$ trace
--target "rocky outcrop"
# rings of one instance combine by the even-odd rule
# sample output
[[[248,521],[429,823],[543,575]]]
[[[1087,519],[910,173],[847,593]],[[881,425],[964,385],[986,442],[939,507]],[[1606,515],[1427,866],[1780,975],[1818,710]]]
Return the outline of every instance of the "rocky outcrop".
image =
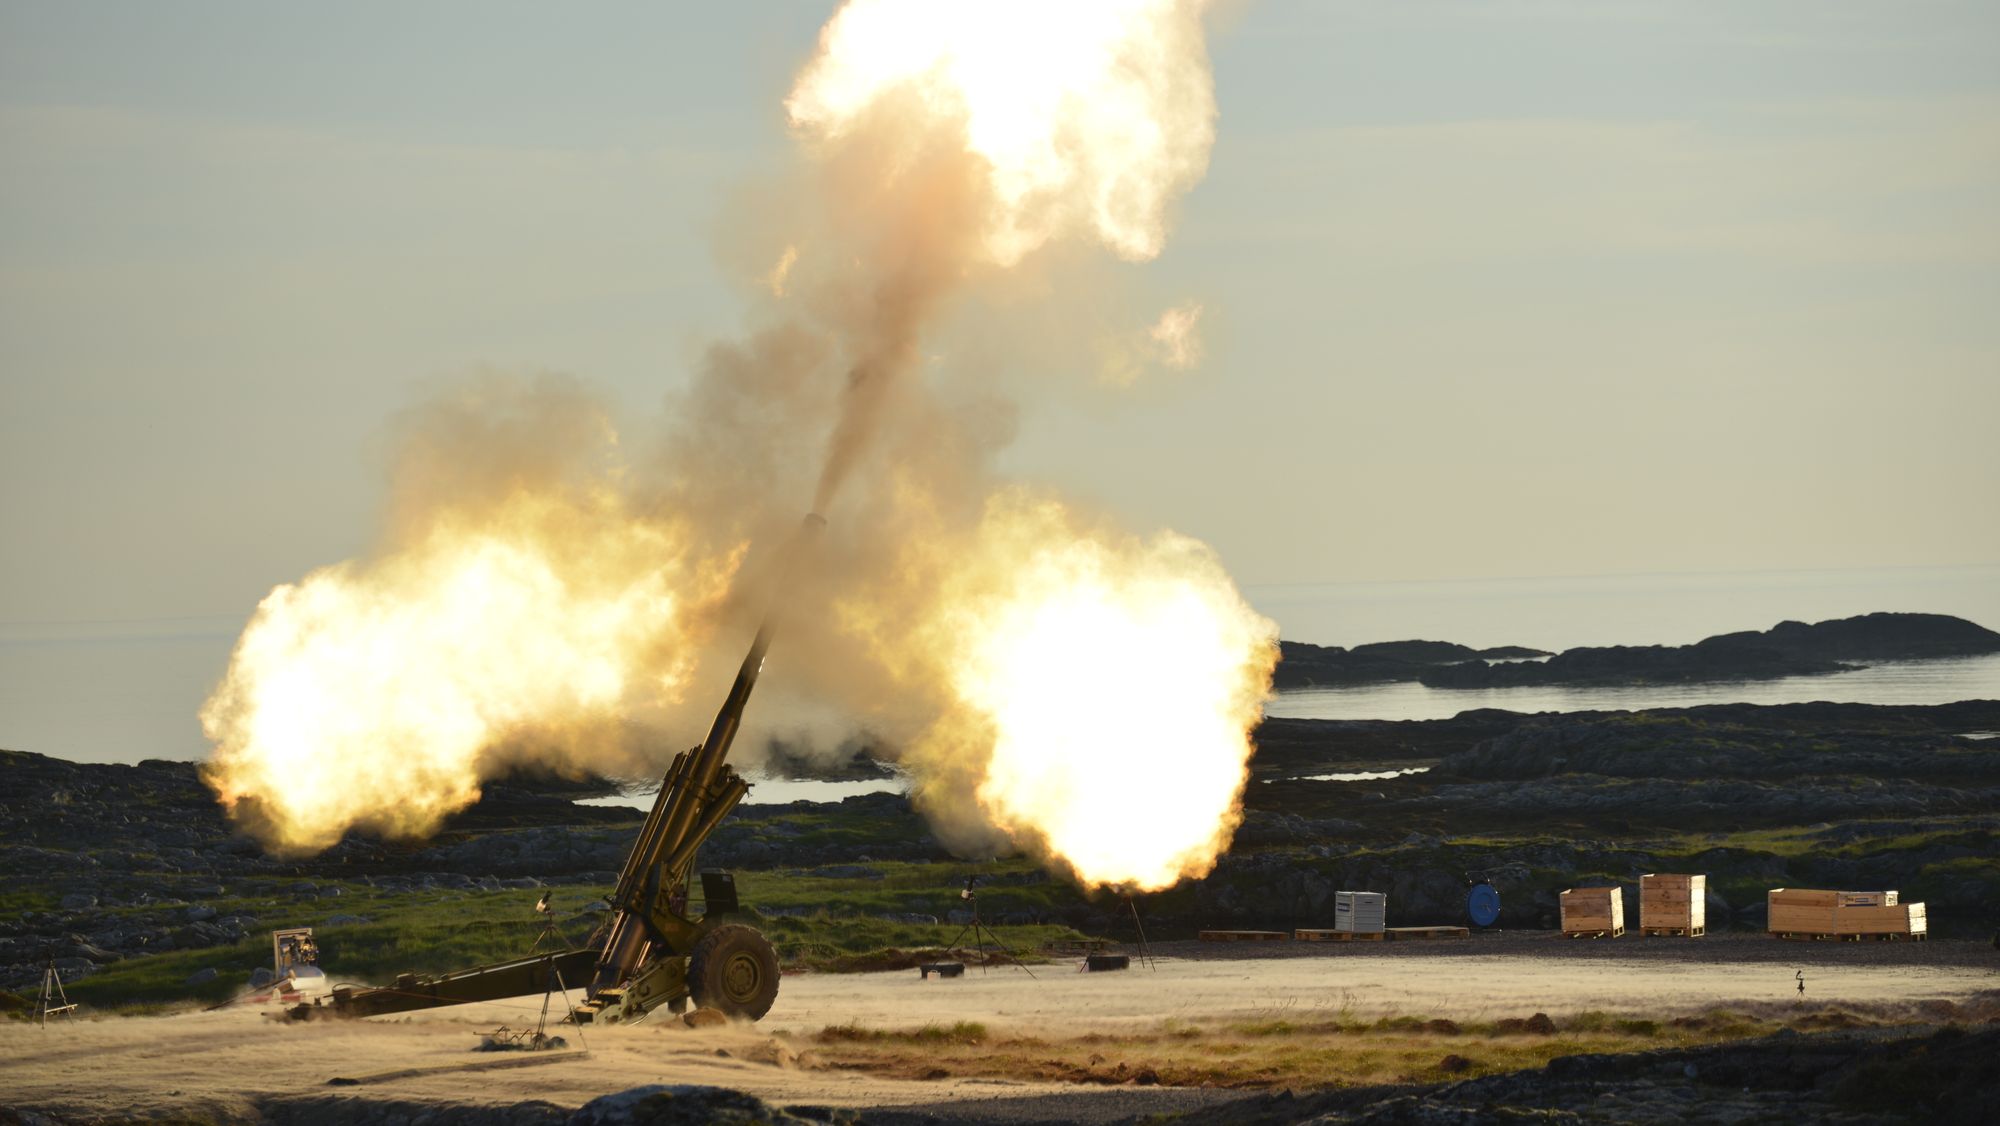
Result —
[[[2000,634],[1963,619],[1946,615],[1915,613],[1875,613],[1809,624],[1787,620],[1764,632],[1748,631],[1710,637],[1705,644],[1758,646],[1798,658],[1846,661],[1882,661],[1974,656],[2000,652]]]
[[[1841,672],[1857,667],[1856,662],[1974,656],[2000,652],[2000,634],[1960,618],[1935,614],[1877,613],[1811,624],[1788,621],[1762,632],[1748,631],[1717,635],[1687,646],[1573,647],[1542,662],[1491,663],[1475,659],[1424,670],[1417,679],[1434,688],[1483,688],[1558,685],[1616,685],[1751,680]]]
[[[1274,674],[1274,686],[1281,690],[1412,681],[1436,666],[1479,659],[1502,660],[1549,656],[1545,651],[1516,646],[1505,646],[1481,650],[1449,642],[1413,640],[1364,644],[1350,648],[1291,641],[1280,641],[1281,659]]]
[[[603,1096],[586,1103],[568,1119],[568,1126],[706,1126],[711,1123],[723,1126],[806,1126],[810,1123],[859,1123],[862,1117],[854,1111],[835,1111],[824,1108],[778,1108],[744,1092],[710,1086],[653,1084]]]
[[[1795,731],[1745,725],[1703,715],[1650,712],[1627,715],[1562,715],[1524,719],[1517,727],[1439,761],[1434,772],[1438,778],[1529,780],[1564,775],[1687,780],[1746,779],[1776,780],[1820,776],[1861,776],[1882,779],[1937,781],[1957,785],[2000,784],[2000,752],[1977,741],[1946,733],[1888,733],[1824,727]]]
[[[1501,1122],[1617,1122],[1676,1126],[1691,1122],[1847,1122],[1920,1121],[1941,1126],[1971,1126],[1989,1121],[1992,1061],[2000,1050],[2000,1029],[1941,1028],[1894,1031],[1781,1032],[1764,1038],[1699,1047],[1624,1054],[1562,1056],[1543,1067],[1425,1088],[1363,1088],[1299,1096],[1289,1092],[1251,1098],[1215,1109],[1205,1120],[1225,1126],[1272,1126],[1295,1123],[1391,1126]]]
[[[1281,778],[1343,770],[1376,770],[1431,764],[1448,755],[1465,750],[1480,741],[1516,729],[1527,717],[1520,713],[1486,709],[1464,711],[1450,720],[1404,721],[1265,718],[1252,734],[1257,750],[1251,766],[1260,777]]]

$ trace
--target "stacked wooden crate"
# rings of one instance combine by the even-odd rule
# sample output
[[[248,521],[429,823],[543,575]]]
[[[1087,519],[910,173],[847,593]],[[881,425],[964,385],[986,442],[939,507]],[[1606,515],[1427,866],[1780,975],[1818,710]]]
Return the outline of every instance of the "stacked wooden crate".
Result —
[[[1767,929],[1773,935],[1806,937],[1923,936],[1927,935],[1927,915],[1924,903],[1900,903],[1897,891],[1844,891],[1782,888],[1769,891]]]
[[[1616,937],[1624,933],[1623,898],[1619,887],[1570,889],[1562,892],[1560,898],[1562,931],[1568,937]]]
[[[1834,914],[1839,902],[1840,892],[1828,890],[1777,888],[1767,892],[1767,930],[1773,934],[1835,934]]]
[[[1923,937],[1927,935],[1927,914],[1924,902],[1842,906],[1836,909],[1836,933],[1843,935]]]
[[[1381,933],[1385,930],[1386,912],[1386,895],[1382,893],[1351,891],[1337,891],[1335,895],[1334,926],[1335,931],[1359,933]]]
[[[1641,935],[1682,935],[1694,937],[1705,934],[1706,874],[1646,874],[1641,877],[1640,928]]]

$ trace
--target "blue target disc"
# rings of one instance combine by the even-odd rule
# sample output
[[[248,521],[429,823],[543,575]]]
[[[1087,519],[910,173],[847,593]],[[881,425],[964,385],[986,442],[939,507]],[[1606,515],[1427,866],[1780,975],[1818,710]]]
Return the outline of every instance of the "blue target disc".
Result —
[[[1473,886],[1469,891],[1467,899],[1467,909],[1469,917],[1474,924],[1481,927],[1490,927],[1497,921],[1500,910],[1500,898],[1496,889],[1489,883],[1482,882]]]

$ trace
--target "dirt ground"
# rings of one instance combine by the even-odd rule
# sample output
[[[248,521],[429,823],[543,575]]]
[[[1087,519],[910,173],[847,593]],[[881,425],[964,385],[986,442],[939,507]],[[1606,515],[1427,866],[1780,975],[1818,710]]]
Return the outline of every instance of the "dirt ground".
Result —
[[[1247,946],[1161,944],[1155,966],[1121,973],[1079,974],[1074,963],[969,970],[960,980],[921,980],[916,972],[788,975],[770,1017],[756,1025],[692,1030],[664,1014],[636,1026],[582,1029],[582,1051],[534,1055],[473,1053],[479,1032],[534,1023],[540,999],[455,1008],[361,1022],[278,1022],[246,1009],[152,1017],[86,1019],[44,1030],[16,1022],[0,1027],[0,1105],[82,1116],[187,1115],[255,1119],[257,1101],[329,1095],[462,1104],[513,1103],[535,1098],[573,1107],[601,1094],[649,1083],[704,1083],[747,1091],[775,1103],[871,1107],[1022,1102],[1064,1096],[1062,1117],[1086,1119],[1187,1109],[1219,1093],[968,1079],[901,1080],[813,1066],[810,1037],[831,1024],[893,1030],[974,1020],[997,1032],[1026,1031],[1045,1037],[1158,1026],[1163,1022],[1413,1016],[1473,1020],[1598,1010],[1662,1017],[1719,1006],[1765,1006],[1792,1003],[1803,971],[1809,1000],[1857,1005],[1967,999],[2000,987],[2000,955],[1988,943],[1792,944],[1757,936],[1574,942],[1541,933],[1446,942]],[[334,1078],[361,1079],[358,1085],[329,1086]]]

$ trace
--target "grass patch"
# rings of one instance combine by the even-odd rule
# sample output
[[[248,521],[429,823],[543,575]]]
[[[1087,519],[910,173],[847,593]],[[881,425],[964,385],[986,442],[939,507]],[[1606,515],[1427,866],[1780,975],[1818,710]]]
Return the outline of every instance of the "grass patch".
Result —
[[[929,1023],[912,1030],[889,1030],[867,1029],[852,1022],[824,1027],[814,1038],[821,1043],[845,1043],[862,1042],[880,1044],[935,1045],[983,1045],[989,1040],[988,1027],[980,1022],[960,1021],[949,1025]]]
[[[1522,1018],[1462,1023],[1417,1015],[1394,1015],[1372,1020],[1167,1021],[1149,1029],[1068,1036],[1013,1035],[981,1025],[930,1025],[913,1029],[869,1029],[853,1023],[829,1026],[810,1038],[824,1064],[906,1079],[977,1077],[1111,1084],[1163,1084],[1246,1088],[1319,1087],[1454,1080],[1542,1066],[1558,1056],[1696,1046],[1769,1033],[1780,1024],[1719,1010],[1666,1024],[1642,1015],[1601,1012],[1581,1014],[1553,1024]]]

